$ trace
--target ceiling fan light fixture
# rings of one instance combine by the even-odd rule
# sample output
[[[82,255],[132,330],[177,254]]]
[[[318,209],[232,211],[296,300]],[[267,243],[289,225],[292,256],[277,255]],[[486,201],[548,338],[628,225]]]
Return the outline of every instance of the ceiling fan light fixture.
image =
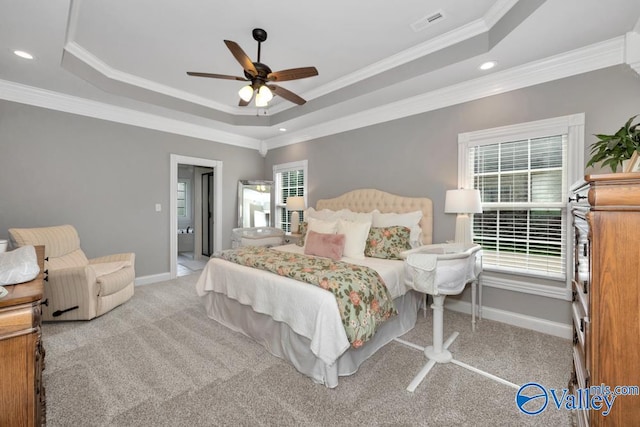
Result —
[[[251,99],[253,95],[254,90],[252,86],[250,85],[245,85],[247,86],[243,86],[239,91],[238,94],[242,100],[246,101],[244,102],[249,102]]]
[[[264,85],[259,88],[258,92],[258,96],[259,96],[265,100],[265,102],[268,102],[272,100],[273,96],[273,95],[270,89],[265,85]]]
[[[260,93],[258,92],[255,98],[255,106],[258,107],[267,107],[268,103],[268,102],[264,97],[260,96]]]
[[[262,85],[258,90],[256,95],[255,102],[256,107],[265,107],[267,106],[269,101],[273,98],[273,95],[270,90],[266,85]]]
[[[282,82],[301,79],[318,75],[318,70],[314,67],[303,67],[280,70],[273,72],[269,66],[261,62],[261,43],[267,40],[267,34],[265,30],[257,28],[253,30],[253,37],[258,43],[258,53],[256,63],[251,59],[236,42],[229,40],[224,40],[225,44],[238,63],[242,66],[244,77],[221,74],[187,71],[187,75],[191,76],[251,82],[250,85],[241,88],[238,94],[240,98],[238,106],[243,107],[249,105],[251,99],[255,97],[255,104],[259,107],[265,107],[273,97],[274,93],[286,100],[301,106],[306,103],[304,99],[292,92],[282,87],[271,84],[267,87],[268,82]]]

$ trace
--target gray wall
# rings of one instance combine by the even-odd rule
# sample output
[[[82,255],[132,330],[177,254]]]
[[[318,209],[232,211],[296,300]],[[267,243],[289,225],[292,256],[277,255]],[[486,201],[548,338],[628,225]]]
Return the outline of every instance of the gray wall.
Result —
[[[78,229],[82,246],[88,257],[128,251],[136,252],[136,276],[141,276],[169,272],[169,195],[170,153],[223,161],[223,247],[230,247],[230,232],[237,222],[236,198],[238,179],[262,179],[264,160],[256,150],[243,148],[171,134],[9,102],[0,101],[0,238],[6,238],[8,228],[72,224]],[[162,212],[155,212],[155,203],[162,204]]]
[[[83,248],[89,257],[124,251],[137,252],[137,276],[169,272],[169,157],[171,153],[223,161],[223,247],[230,247],[230,230],[236,225],[237,179],[271,179],[273,164],[305,159],[309,160],[309,202],[313,205],[318,198],[332,197],[355,188],[375,188],[408,196],[428,196],[434,200],[434,242],[441,242],[454,236],[455,216],[442,213],[445,191],[457,186],[457,133],[583,112],[586,113],[586,148],[596,140],[591,134],[616,131],[631,115],[640,113],[640,77],[626,66],[617,66],[414,116],[269,151],[265,161],[256,151],[4,101],[0,101],[0,238],[5,238],[7,228],[43,226],[70,223],[78,228]],[[566,302],[487,287],[484,305],[567,323],[569,314]],[[162,203],[162,213],[154,212],[155,203]]]
[[[406,196],[428,196],[434,201],[434,242],[442,242],[454,237],[455,215],[443,213],[445,191],[457,187],[457,138],[460,133],[578,113],[586,113],[585,136],[585,163],[588,158],[588,146],[595,141],[594,133],[613,133],[632,115],[640,113],[640,77],[627,66],[621,65],[425,113],[269,151],[266,157],[265,176],[269,178],[273,164],[309,159],[309,202],[312,207],[318,199],[336,196],[346,191],[359,188],[375,188]],[[531,315],[569,324],[570,315],[567,302],[563,301],[485,287],[485,305]],[[468,290],[463,299],[469,300]]]

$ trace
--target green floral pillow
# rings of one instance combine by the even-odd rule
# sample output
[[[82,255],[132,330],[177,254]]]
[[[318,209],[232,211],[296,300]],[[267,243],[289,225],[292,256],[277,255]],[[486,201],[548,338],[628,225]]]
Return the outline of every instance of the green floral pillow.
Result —
[[[299,231],[301,235],[296,244],[297,245],[303,247],[305,242],[305,238],[307,233],[308,223],[305,221],[301,223],[300,222]]]
[[[392,226],[388,227],[371,227],[366,244],[365,251],[365,256],[384,259],[401,259],[400,252],[411,249],[410,240],[410,228],[402,226]]]

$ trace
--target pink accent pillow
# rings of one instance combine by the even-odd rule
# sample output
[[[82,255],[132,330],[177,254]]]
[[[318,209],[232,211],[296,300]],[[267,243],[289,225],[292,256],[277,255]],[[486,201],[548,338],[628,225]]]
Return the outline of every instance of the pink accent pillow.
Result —
[[[319,233],[312,230],[309,230],[306,235],[304,253],[308,255],[314,255],[322,257],[330,258],[336,261],[341,260],[345,244],[345,234],[337,234]]]

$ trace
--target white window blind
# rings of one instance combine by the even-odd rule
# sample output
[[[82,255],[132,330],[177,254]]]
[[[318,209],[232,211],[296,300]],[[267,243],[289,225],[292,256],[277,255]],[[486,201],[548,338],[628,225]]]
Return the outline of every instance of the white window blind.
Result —
[[[275,191],[275,204],[276,214],[275,221],[276,227],[283,229],[286,232],[290,232],[291,218],[291,212],[286,211],[286,203],[289,196],[306,196],[306,190],[307,160],[278,165],[274,165],[273,169],[274,173]],[[302,222],[304,213],[300,212],[300,222]]]
[[[484,213],[474,215],[473,228],[475,241],[484,247],[484,265],[500,269],[564,278],[566,266],[565,223],[566,216],[564,198],[567,188],[566,170],[567,144],[567,134],[474,146],[468,150],[469,171],[473,187],[480,190]]]

